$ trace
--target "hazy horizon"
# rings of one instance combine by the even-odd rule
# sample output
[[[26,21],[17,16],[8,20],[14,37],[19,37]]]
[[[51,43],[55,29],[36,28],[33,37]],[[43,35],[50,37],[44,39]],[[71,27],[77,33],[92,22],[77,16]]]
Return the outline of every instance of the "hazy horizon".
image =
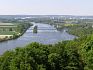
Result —
[[[84,16],[93,16],[93,0],[0,0],[0,15],[69,15]]]

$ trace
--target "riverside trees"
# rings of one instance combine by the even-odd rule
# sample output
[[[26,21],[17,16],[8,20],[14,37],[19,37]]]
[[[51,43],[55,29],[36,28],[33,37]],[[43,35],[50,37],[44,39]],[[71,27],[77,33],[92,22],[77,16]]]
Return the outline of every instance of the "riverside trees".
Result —
[[[32,43],[23,48],[17,48],[13,51],[9,51],[5,52],[1,57],[0,55],[0,69],[3,70],[83,70],[83,62],[81,58],[79,53],[78,52],[76,48],[75,50],[75,45],[73,48],[73,44],[75,44],[72,42],[71,41],[72,45],[68,46],[67,47],[67,43],[68,45],[71,43],[68,41],[64,41],[66,42],[59,42],[58,44],[52,45],[45,45],[37,43]]]

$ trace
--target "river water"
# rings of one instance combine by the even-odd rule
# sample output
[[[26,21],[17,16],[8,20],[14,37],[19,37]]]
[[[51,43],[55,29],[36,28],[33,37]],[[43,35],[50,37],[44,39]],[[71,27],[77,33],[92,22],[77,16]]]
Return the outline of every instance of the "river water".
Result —
[[[4,53],[5,51],[13,49],[17,47],[23,47],[28,44],[32,42],[38,42],[44,44],[52,44],[56,43],[60,41],[67,40],[72,40],[76,37],[73,35],[71,35],[66,32],[66,30],[60,31],[62,32],[55,30],[57,29],[52,26],[47,24],[38,23],[34,23],[33,22],[34,26],[30,27],[22,36],[17,39],[13,40],[11,40],[3,42],[0,43],[0,55]],[[35,34],[34,32],[33,34],[33,30],[32,30],[35,25],[39,26],[38,27],[38,33]]]

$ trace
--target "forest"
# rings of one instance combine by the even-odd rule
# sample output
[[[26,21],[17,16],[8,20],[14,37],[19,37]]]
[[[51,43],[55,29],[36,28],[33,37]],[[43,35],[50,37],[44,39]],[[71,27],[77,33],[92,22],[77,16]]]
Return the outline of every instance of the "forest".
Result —
[[[34,42],[25,46],[22,48],[19,47],[10,51],[6,51],[3,55],[0,56],[0,70],[93,70],[93,31],[92,24],[81,23],[79,24],[74,24],[70,23],[70,25],[66,24],[67,25],[61,24],[60,25],[60,29],[68,28],[67,32],[71,34],[75,35],[79,38],[75,38],[74,40],[69,40],[60,42],[53,44],[49,44],[47,45],[39,43]],[[57,24],[52,24],[55,25]],[[21,27],[23,27],[22,25]],[[21,30],[20,28],[19,30]]]
[[[1,57],[0,55],[0,70],[92,70],[93,68],[93,52],[92,54],[93,48],[93,35],[89,35],[91,36],[86,36],[81,38],[70,41],[65,41],[57,43],[53,45],[49,44],[51,45],[46,45],[40,44],[35,42],[28,45],[23,48],[17,48],[14,50],[5,52]]]

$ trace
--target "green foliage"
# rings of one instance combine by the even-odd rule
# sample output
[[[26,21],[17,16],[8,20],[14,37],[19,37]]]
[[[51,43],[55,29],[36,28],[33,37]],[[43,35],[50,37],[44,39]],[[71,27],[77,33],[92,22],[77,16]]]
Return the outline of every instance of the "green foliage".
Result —
[[[81,24],[83,25],[79,24],[78,26],[70,26],[68,27],[68,31],[67,32],[73,35],[75,35],[79,37],[81,37],[87,35],[93,34],[93,31],[92,24]]]
[[[44,45],[37,43],[32,43],[23,48],[17,48],[13,51],[11,51],[7,52],[0,57],[0,69],[3,70],[81,70],[81,69],[83,70],[83,65],[81,61],[79,53],[75,50],[77,49],[73,49],[73,46],[71,47],[68,46],[67,48],[66,44],[69,42],[59,42],[58,44],[52,45]]]
[[[16,48],[16,49],[12,51],[8,51],[6,52],[1,56],[0,57],[0,70],[92,70],[93,68],[93,35],[89,35],[91,36],[87,36],[80,38],[70,41],[66,41],[60,42],[56,44],[52,45],[46,45],[40,44],[35,42],[30,44],[23,48]]]
[[[16,32],[22,33],[26,32],[24,31],[26,30],[30,27],[30,23],[17,23],[17,27]]]

